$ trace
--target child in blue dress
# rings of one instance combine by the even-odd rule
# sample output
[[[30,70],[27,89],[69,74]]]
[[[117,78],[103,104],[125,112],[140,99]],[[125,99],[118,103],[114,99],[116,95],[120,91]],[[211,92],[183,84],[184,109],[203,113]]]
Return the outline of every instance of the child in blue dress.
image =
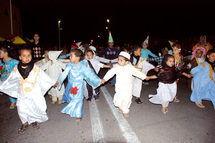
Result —
[[[0,78],[1,82],[5,81],[9,76],[15,66],[20,62],[15,59],[18,55],[16,49],[15,51],[14,45],[8,42],[4,44],[0,49],[1,55],[0,53],[0,58],[2,58],[2,62],[0,64]],[[16,106],[17,99],[9,96],[9,97],[11,104],[9,108],[10,109],[14,109]]]
[[[191,74],[193,74],[194,88],[193,90],[190,98],[192,102],[195,102],[197,106],[201,108],[205,108],[206,107],[202,104],[202,100],[207,100],[212,101],[214,107],[215,109],[215,50],[213,49],[212,49],[208,51],[206,57],[206,61],[202,64],[196,67],[191,70]]]
[[[82,113],[84,94],[84,80],[93,87],[93,89],[97,88],[101,84],[101,80],[94,72],[94,71],[86,66],[86,62],[82,61],[84,57],[84,55],[82,51],[78,49],[71,49],[70,54],[70,59],[71,63],[67,64],[65,69],[63,73],[61,73],[55,85],[58,85],[57,88],[60,89],[63,82],[68,75],[68,83],[63,96],[62,103],[67,102],[68,102],[68,106],[67,104],[61,111],[61,113],[69,114],[71,117],[75,117],[76,121],[80,121],[82,117]]]

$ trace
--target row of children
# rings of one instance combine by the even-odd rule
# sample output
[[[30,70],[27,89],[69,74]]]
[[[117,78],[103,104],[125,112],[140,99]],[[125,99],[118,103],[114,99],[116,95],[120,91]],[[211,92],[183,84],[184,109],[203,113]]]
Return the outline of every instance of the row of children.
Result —
[[[142,86],[140,80],[141,79],[149,80],[150,79],[159,78],[159,83],[158,94],[155,96],[149,95],[151,103],[162,104],[162,114],[168,112],[167,105],[175,98],[177,86],[176,82],[180,74],[190,77],[191,75],[185,73],[180,70],[176,71],[175,67],[180,67],[179,62],[175,64],[175,57],[177,60],[177,52],[180,56],[180,48],[176,44],[173,49],[174,56],[166,55],[162,63],[162,68],[159,70],[158,75],[147,77],[146,74],[148,70],[154,68],[146,60],[141,58],[141,47],[135,46],[131,55],[125,52],[120,52],[118,59],[118,64],[108,72],[102,80],[96,75],[94,71],[86,66],[88,62],[83,61],[84,55],[82,51],[77,49],[72,49],[70,53],[70,63],[62,67],[65,71],[58,76],[56,84],[50,77],[43,73],[43,71],[31,61],[31,50],[27,48],[19,49],[19,57],[20,61],[8,78],[2,83],[1,82],[0,91],[1,91],[13,97],[18,98],[17,107],[19,116],[23,124],[19,131],[20,134],[24,133],[30,123],[35,129],[39,129],[38,122],[48,121],[48,117],[46,113],[46,105],[44,95],[51,86],[56,86],[60,90],[64,80],[68,75],[68,83],[63,96],[61,101],[62,96],[58,98],[60,102],[66,102],[70,103],[60,112],[68,114],[72,117],[75,117],[77,121],[80,121],[82,117],[82,111],[84,95],[84,83],[83,79],[95,89],[96,88],[109,79],[115,74],[117,80],[115,88],[116,88],[116,93],[114,97],[114,104],[119,108],[119,112],[124,114],[125,117],[128,117],[129,109],[131,102],[132,94],[135,95],[135,90],[137,94],[136,97],[137,98],[136,103],[139,98]],[[207,68],[209,73],[209,79],[207,83],[210,85],[205,92],[207,92],[207,98],[200,98],[200,103],[202,99],[210,99],[214,90],[214,51],[212,50],[206,55],[207,61],[203,69]],[[55,58],[50,58],[52,54],[47,54],[51,62],[47,62],[43,65],[47,64],[52,65],[56,59],[57,55]],[[89,50],[87,56],[89,59],[95,56],[93,52]],[[196,96],[196,94],[201,95],[203,92],[193,92],[192,95]],[[140,78],[140,79],[132,77],[133,75]],[[191,100],[199,104],[199,101]],[[135,84],[139,86],[132,88]],[[127,88],[127,92],[123,90]],[[128,63],[131,59],[131,64]],[[204,79],[208,79],[205,76]],[[47,53],[52,53],[51,51]],[[200,70],[205,72],[205,70]]]

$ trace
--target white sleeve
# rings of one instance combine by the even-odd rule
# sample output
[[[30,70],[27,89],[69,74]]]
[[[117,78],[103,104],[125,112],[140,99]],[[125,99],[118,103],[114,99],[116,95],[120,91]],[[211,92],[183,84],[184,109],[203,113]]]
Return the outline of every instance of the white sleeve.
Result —
[[[108,59],[103,58],[98,56],[94,57],[99,61],[105,63],[110,63],[110,60]]]
[[[105,74],[106,75],[102,78],[106,81],[107,81],[115,75],[116,73],[117,68],[115,67],[111,69]]]
[[[143,73],[136,69],[137,68],[132,67],[132,75],[139,78],[143,80],[146,78],[146,74]]]

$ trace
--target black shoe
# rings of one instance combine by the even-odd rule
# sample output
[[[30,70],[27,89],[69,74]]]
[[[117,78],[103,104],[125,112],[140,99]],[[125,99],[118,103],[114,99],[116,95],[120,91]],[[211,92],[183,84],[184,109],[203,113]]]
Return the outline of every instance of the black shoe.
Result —
[[[90,102],[91,102],[91,98],[88,98],[87,101]]]
[[[18,131],[19,134],[23,134],[27,128],[28,127],[28,123],[27,125],[22,125],[20,129]]]
[[[137,98],[136,100],[135,98],[135,102],[138,104],[141,104],[142,103],[140,99],[141,98]]]

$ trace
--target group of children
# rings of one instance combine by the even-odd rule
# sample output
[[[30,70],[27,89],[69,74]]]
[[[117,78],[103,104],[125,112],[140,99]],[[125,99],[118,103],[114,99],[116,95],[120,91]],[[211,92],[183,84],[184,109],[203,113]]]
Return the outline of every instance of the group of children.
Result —
[[[205,108],[202,104],[202,100],[211,100],[215,106],[215,75],[214,70],[215,54],[215,50],[208,50],[206,57],[206,61],[202,64],[192,69],[190,74],[185,73],[184,70],[183,56],[181,54],[181,48],[179,44],[172,45],[173,55],[168,54],[164,56],[161,67],[159,69],[148,63],[146,58],[141,58],[141,52],[142,48],[139,45],[134,47],[131,54],[122,50],[118,56],[118,63],[112,66],[101,64],[96,56],[93,48],[89,49],[85,51],[86,55],[79,49],[71,49],[69,61],[61,61],[56,59],[62,51],[49,51],[46,55],[47,59],[42,62],[41,61],[35,64],[32,62],[31,49],[24,47],[19,49],[19,56],[20,62],[15,64],[13,70],[5,80],[0,83],[0,91],[14,98],[17,98],[17,110],[22,123],[22,125],[18,132],[19,134],[23,134],[30,123],[37,130],[39,127],[38,123],[49,120],[46,112],[47,106],[44,96],[47,91],[52,95],[53,104],[57,103],[57,97],[59,104],[67,102],[68,104],[60,111],[77,119],[75,121],[80,121],[82,117],[83,100],[85,96],[87,97],[88,102],[90,102],[93,96],[98,102],[99,95],[99,91],[98,87],[116,75],[115,93],[113,101],[114,105],[119,108],[119,113],[122,113],[126,118],[129,117],[129,110],[132,100],[132,95],[136,97],[135,101],[139,104],[142,103],[140,98],[142,87],[142,80],[148,80],[158,78],[159,84],[156,95],[149,95],[149,101],[155,104],[161,104],[162,106],[161,112],[165,114],[168,112],[168,106],[171,101],[180,102],[176,97],[177,91],[177,81],[179,80],[179,76],[183,75],[191,78],[193,75],[194,87],[191,97],[191,101],[195,102],[198,107]],[[101,67],[111,68],[101,80],[97,75]],[[200,59],[205,52],[201,52],[200,56],[198,56],[199,50],[195,50],[197,64],[200,64]],[[147,76],[147,72],[152,69],[157,70],[157,75]],[[66,78],[68,78],[68,82],[65,90],[63,83]],[[1,57],[5,49],[1,48]],[[3,71],[1,67],[1,75]],[[89,94],[86,96],[86,92]]]

